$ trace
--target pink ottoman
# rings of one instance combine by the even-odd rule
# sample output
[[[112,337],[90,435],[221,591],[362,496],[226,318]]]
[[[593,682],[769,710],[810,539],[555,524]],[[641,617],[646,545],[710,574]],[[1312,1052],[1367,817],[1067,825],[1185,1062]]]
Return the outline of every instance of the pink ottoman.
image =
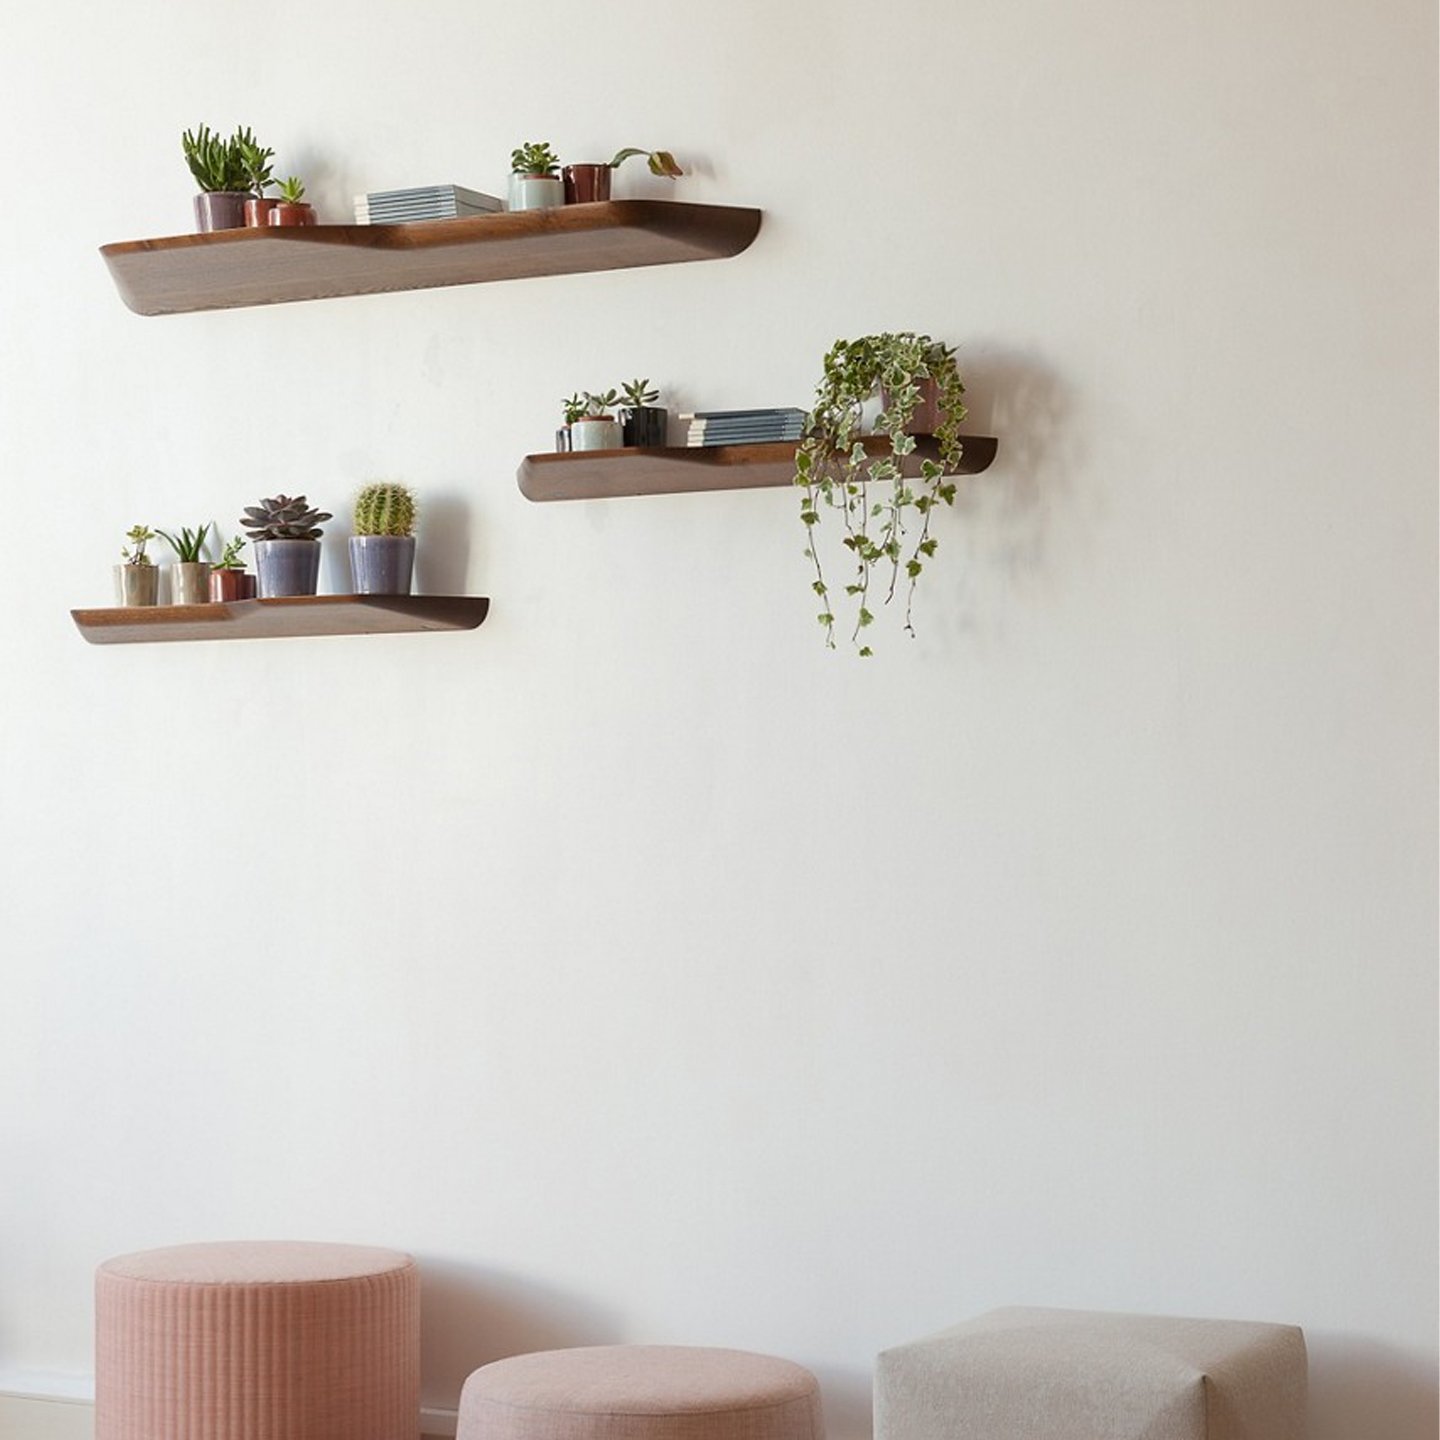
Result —
[[[419,1318],[417,1269],[409,1255],[379,1248],[299,1242],[232,1242],[186,1245],[118,1257],[101,1264],[96,1277],[96,1440],[416,1440],[419,1428]]]
[[[522,1354],[483,1366],[468,1377],[461,1394],[457,1440],[824,1440],[818,1383],[809,1371],[789,1361],[736,1350],[694,1347],[617,1345]]]

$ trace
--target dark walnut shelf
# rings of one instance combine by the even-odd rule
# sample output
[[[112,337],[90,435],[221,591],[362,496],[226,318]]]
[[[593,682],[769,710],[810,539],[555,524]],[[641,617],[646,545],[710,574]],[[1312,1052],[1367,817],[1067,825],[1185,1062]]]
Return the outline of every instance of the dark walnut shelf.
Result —
[[[110,244],[100,249],[125,304],[141,315],[158,315],[467,284],[527,277],[593,272],[730,257],[748,248],[758,231],[762,213],[755,209],[647,200],[626,200],[408,224],[249,228]]]
[[[526,456],[517,474],[520,491],[531,501],[606,498],[789,486],[793,483],[796,446],[792,441],[734,446],[637,448],[577,453],[545,453]],[[966,434],[959,475],[976,475],[989,467],[998,451],[996,438]],[[938,459],[938,444],[932,436],[916,436],[917,446],[903,466],[905,475],[918,475],[922,459]],[[877,455],[888,452],[889,441],[882,436],[865,438],[866,448]]]
[[[312,636],[385,634],[476,629],[485,619],[489,606],[488,598],[464,596],[333,595],[277,598],[192,605],[149,606],[72,610],[71,614],[84,639],[95,644],[110,644]]]

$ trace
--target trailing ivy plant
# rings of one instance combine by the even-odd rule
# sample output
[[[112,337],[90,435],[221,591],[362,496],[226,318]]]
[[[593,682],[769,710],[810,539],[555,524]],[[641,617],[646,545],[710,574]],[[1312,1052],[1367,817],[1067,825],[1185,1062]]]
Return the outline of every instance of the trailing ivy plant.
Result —
[[[873,624],[876,592],[888,604],[902,588],[905,606],[904,628],[913,638],[912,609],[916,582],[939,544],[929,531],[936,503],[953,504],[956,491],[953,481],[963,450],[958,428],[966,413],[954,349],[914,332],[889,332],[836,342],[825,357],[823,374],[796,458],[795,484],[802,489],[800,513],[808,537],[804,553],[813,565],[812,591],[821,599],[820,620],[828,647],[834,648],[838,609],[853,604],[855,616],[849,639],[862,657],[873,653],[863,633]],[[916,450],[915,437],[907,433],[927,380],[935,383],[940,419],[936,435],[940,460],[922,459],[917,477],[906,478],[904,460]],[[841,527],[840,541],[853,565],[841,601],[834,598],[820,552],[821,521],[831,511]],[[888,453],[868,453],[862,439],[862,412],[878,390],[883,402],[873,432],[888,439]]]

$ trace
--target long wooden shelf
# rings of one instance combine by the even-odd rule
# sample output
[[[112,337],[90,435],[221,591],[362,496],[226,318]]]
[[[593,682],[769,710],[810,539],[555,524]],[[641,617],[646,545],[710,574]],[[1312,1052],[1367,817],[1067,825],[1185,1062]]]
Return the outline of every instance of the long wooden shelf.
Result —
[[[758,233],[762,213],[756,209],[649,200],[626,200],[408,224],[249,228],[109,244],[100,249],[123,301],[139,315],[158,315],[467,284],[526,277],[603,271],[729,257],[746,249]]]
[[[84,638],[91,643],[104,644],[336,635],[386,634],[476,629],[485,618],[490,604],[487,597],[456,596],[325,595],[200,604],[71,610],[72,617]]]
[[[793,483],[796,446],[792,441],[734,446],[639,448],[573,453],[544,453],[525,456],[517,475],[519,488],[528,500],[541,501],[623,497],[788,486]],[[990,467],[998,450],[995,437],[966,435],[958,474],[975,475]],[[903,466],[905,475],[918,475],[922,459],[938,459],[938,444],[932,436],[916,436],[917,446]],[[889,452],[887,438],[865,437],[866,449],[876,454]]]

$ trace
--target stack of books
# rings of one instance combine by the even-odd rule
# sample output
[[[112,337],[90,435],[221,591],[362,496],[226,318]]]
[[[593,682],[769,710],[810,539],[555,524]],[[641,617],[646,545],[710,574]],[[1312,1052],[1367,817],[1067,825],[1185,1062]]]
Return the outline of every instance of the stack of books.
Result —
[[[777,408],[693,413],[680,415],[680,420],[688,422],[686,444],[690,447],[751,444],[800,440],[807,412],[797,408]]]
[[[467,217],[502,212],[506,206],[499,198],[454,185],[435,185],[423,187],[370,193],[354,197],[356,224],[395,224]]]

